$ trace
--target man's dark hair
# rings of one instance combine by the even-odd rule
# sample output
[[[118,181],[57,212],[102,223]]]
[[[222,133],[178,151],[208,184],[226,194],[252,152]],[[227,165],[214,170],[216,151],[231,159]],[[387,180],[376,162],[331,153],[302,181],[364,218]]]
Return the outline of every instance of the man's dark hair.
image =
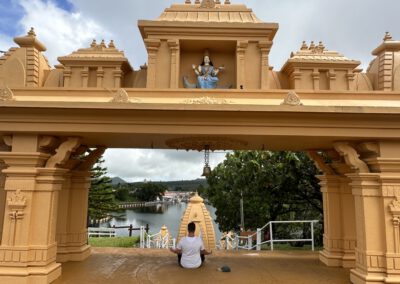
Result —
[[[194,222],[192,222],[188,224],[188,232],[193,233],[191,232],[195,232],[196,226]]]

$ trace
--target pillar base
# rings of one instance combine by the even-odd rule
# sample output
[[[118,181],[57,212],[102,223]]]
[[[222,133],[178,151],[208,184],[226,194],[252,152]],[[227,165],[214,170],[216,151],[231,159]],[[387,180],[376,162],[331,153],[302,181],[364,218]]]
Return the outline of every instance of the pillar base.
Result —
[[[343,259],[343,254],[341,253],[335,253],[337,254],[324,250],[319,252],[319,260],[327,266],[332,267],[342,267],[342,261],[343,263],[342,257]]]
[[[384,273],[369,273],[355,269],[350,270],[350,279],[353,284],[373,284],[394,283],[400,283],[398,277],[395,282],[387,282],[391,280],[389,279],[388,279]]]
[[[50,283],[54,281],[61,276],[61,264],[57,263],[52,263],[46,266],[32,267],[0,267],[0,283],[15,284],[33,284],[31,283],[40,284],[46,284]]]
[[[61,262],[62,263],[71,261],[75,261],[78,262],[83,261],[88,258],[91,254],[91,246],[87,245],[84,245],[80,247],[59,247],[57,251],[57,262]]]

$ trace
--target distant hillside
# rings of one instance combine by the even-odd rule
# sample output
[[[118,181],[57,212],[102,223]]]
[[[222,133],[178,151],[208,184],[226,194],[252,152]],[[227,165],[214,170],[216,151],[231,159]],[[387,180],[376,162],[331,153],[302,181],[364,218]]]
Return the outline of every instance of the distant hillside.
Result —
[[[112,185],[124,184],[128,183],[126,181],[118,177],[115,177],[111,178],[111,181]]]
[[[208,187],[208,185],[206,179],[197,179],[195,180],[185,180],[179,181],[153,182],[156,183],[161,184],[167,186],[169,191],[195,191],[199,186]],[[139,187],[145,182],[136,182],[132,183],[128,183],[134,187]]]

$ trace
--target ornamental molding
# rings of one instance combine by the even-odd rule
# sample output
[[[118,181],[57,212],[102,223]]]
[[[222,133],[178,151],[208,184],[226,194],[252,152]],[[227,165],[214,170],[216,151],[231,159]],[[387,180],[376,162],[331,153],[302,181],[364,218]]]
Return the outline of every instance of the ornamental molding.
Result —
[[[14,101],[15,99],[14,100],[14,95],[10,88],[6,87],[7,88],[0,89],[0,101]]]
[[[184,100],[182,103],[187,104],[199,104],[214,105],[218,105],[234,103],[231,101],[229,101],[225,99],[215,98],[214,98],[206,96],[204,97]]]
[[[243,149],[249,144],[245,141],[223,137],[192,136],[194,137],[187,137],[171,139],[166,141],[166,144],[169,148],[174,149],[195,150],[200,151],[204,150],[207,145],[211,151],[218,150]]]
[[[304,105],[301,102],[300,98],[296,93],[295,91],[289,91],[289,92],[284,100],[281,104],[282,105],[297,106]]]
[[[347,142],[337,142],[333,145],[335,149],[335,150],[343,157],[346,163],[350,168],[358,173],[370,173],[370,171],[368,165],[363,161],[359,158],[360,156],[354,148],[350,146]]]
[[[328,175],[336,175],[336,173],[333,168],[329,164],[325,162],[322,156],[316,151],[308,151],[308,156],[313,160],[315,165],[323,174]]]

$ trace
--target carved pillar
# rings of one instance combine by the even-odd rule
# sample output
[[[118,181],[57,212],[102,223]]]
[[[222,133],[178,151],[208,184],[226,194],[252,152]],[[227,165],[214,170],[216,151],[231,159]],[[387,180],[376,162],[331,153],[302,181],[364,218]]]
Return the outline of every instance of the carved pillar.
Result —
[[[82,87],[86,88],[87,86],[88,88],[89,69],[88,67],[87,67],[83,67],[83,71],[82,69],[81,74]]]
[[[72,74],[72,71],[70,67],[65,67],[63,74],[64,80],[64,87],[69,87],[70,85],[71,78]]]
[[[161,44],[161,41],[156,39],[146,39],[144,40],[148,53],[148,59],[147,80],[147,88],[155,88],[156,86],[156,74],[158,51]]]
[[[99,88],[103,87],[104,72],[103,67],[98,67],[96,75],[97,75],[97,87]]]
[[[4,188],[5,186],[5,181],[6,177],[4,173],[3,172],[6,168],[6,167],[5,163],[1,160],[0,161],[0,231],[1,233],[3,231],[3,226],[4,216],[6,201],[6,193]],[[2,237],[0,232],[0,242],[1,244],[1,239]]]
[[[355,90],[355,73],[354,75],[353,71],[349,70],[347,74],[346,75],[348,86],[348,90]]]
[[[0,283],[50,283],[61,275],[61,265],[56,263],[57,244],[55,239],[58,204],[58,195],[64,181],[64,175],[69,171],[59,167],[69,158],[70,153],[78,146],[79,138],[69,138],[60,145],[53,156],[43,149],[48,146],[49,140],[43,139],[37,135],[13,135],[12,140],[12,152],[0,152],[0,157],[8,167],[4,172],[7,176],[5,187],[7,199],[0,252]]]
[[[351,179],[352,191],[355,199],[357,244],[356,249],[356,268],[351,271],[351,282],[356,283],[400,283],[400,262],[398,220],[398,201],[400,197],[400,141],[392,142],[364,143],[356,146],[345,143],[336,143],[335,148],[343,155],[347,164],[354,169],[354,173],[346,175]]]
[[[323,195],[324,225],[324,249],[320,253],[320,260],[328,266],[339,267],[355,267],[355,225],[354,201],[349,184],[351,180],[344,175],[349,169],[340,159],[336,152],[328,150],[325,154],[333,161],[328,164],[317,152],[309,152],[310,158],[314,160],[317,166],[325,175],[317,177],[320,179],[321,191]]]
[[[87,224],[88,202],[88,197],[91,179],[90,170],[94,164],[104,152],[105,148],[100,147],[94,151],[82,161],[72,164],[73,169],[68,176],[60,195],[60,202],[58,219],[57,224],[57,242],[58,246],[57,253],[57,261],[61,262],[74,261],[82,261],[90,255],[90,247],[87,243]]]
[[[238,41],[237,45],[236,56],[237,65],[236,69],[237,75],[237,89],[246,88],[246,72],[245,67],[246,69],[245,62],[245,53],[248,46],[248,41]]]
[[[312,72],[313,84],[314,90],[319,90],[320,88],[320,74],[318,69],[314,69],[313,74]]]
[[[300,89],[301,85],[301,80],[302,74],[299,68],[295,68],[293,72],[290,75],[290,81],[291,81],[293,85],[291,87],[294,89]]]
[[[260,79],[261,85],[261,89],[266,90],[264,89],[268,89],[268,79],[269,81],[268,74],[269,68],[268,55],[273,42],[270,41],[261,41],[257,44],[260,49],[261,55],[261,81]]]
[[[336,90],[336,76],[335,69],[334,71],[333,69],[328,72],[329,80],[330,90]]]
[[[113,70],[114,82],[114,87],[116,88],[120,88],[121,86],[121,84],[123,72],[120,67],[116,67],[114,71]]]
[[[179,76],[180,56],[180,52],[179,41],[177,40],[168,40],[168,45],[170,49],[171,55],[171,66],[170,75],[171,73],[170,80],[170,88],[175,88],[175,89],[179,87]]]

